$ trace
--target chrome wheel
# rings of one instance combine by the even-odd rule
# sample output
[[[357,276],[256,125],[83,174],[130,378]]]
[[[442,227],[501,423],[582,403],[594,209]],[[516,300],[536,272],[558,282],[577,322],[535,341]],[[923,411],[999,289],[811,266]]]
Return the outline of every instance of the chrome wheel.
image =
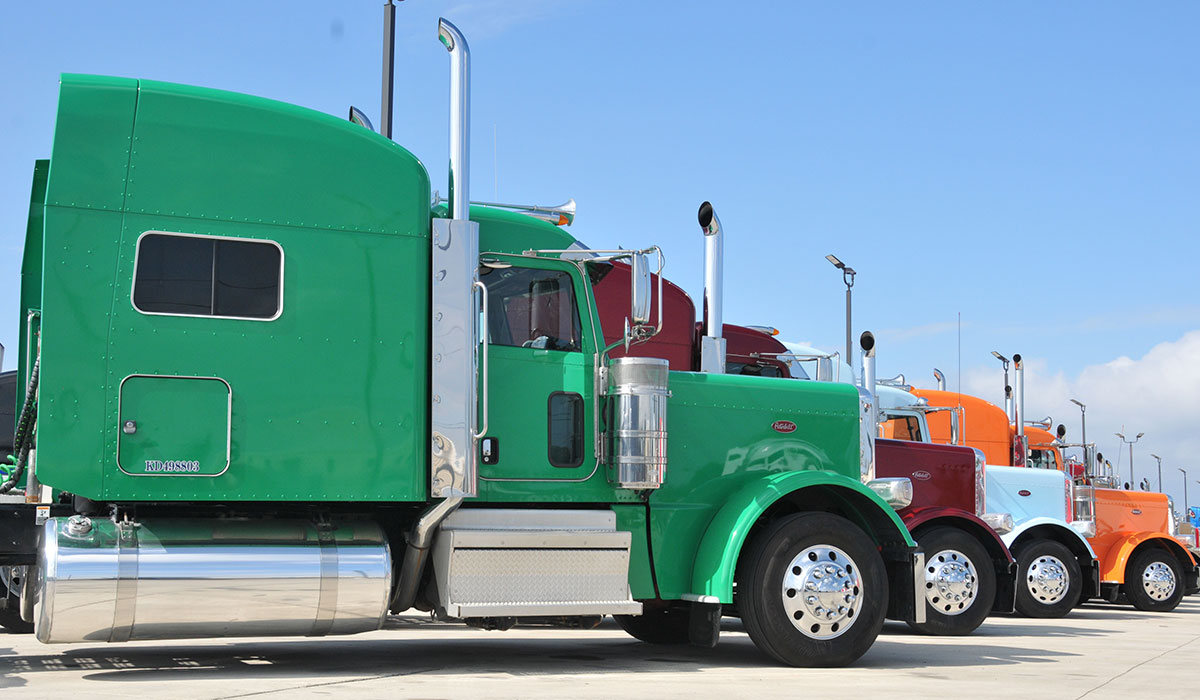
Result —
[[[1153,600],[1158,601],[1166,600],[1174,594],[1177,584],[1174,571],[1163,562],[1156,561],[1145,568],[1142,575],[1142,584],[1146,594]]]
[[[802,550],[792,561],[783,580],[782,593],[783,607],[795,628],[809,638],[822,640],[838,637],[853,625],[863,600],[860,573],[854,561],[842,550],[832,546],[816,545]]]
[[[974,601],[978,590],[978,576],[972,561],[959,551],[947,549],[938,552],[927,558],[925,574],[925,588],[926,598],[930,606],[938,612],[948,616],[958,615],[967,610]]]
[[[1070,580],[1065,563],[1054,556],[1044,555],[1033,560],[1026,573],[1026,583],[1031,594],[1039,602],[1048,605],[1056,604],[1066,596],[1070,586]]]

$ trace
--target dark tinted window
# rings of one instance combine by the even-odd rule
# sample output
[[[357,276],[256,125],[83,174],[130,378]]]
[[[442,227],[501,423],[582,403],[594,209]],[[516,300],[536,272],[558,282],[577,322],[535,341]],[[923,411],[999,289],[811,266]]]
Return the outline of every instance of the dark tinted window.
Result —
[[[552,466],[570,468],[579,466],[583,460],[583,444],[584,422],[583,400],[580,394],[556,392],[549,397],[548,406],[548,458]]]
[[[276,245],[269,243],[147,233],[139,243],[133,298],[134,306],[143,312],[252,318],[273,318],[278,314],[280,301],[281,253]]]
[[[575,302],[571,278],[566,272],[516,267],[494,268],[485,266],[480,268],[481,279],[487,287],[489,295],[489,311],[488,324],[489,342],[499,345],[566,351],[578,351],[582,349],[579,317]]]

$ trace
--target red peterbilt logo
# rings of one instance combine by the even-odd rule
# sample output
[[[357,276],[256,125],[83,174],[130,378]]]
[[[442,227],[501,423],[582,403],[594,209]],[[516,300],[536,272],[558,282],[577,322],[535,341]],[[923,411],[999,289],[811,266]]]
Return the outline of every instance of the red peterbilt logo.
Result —
[[[772,429],[780,433],[789,433],[793,432],[797,429],[797,425],[793,422],[788,420],[780,420],[772,423]]]
[[[912,477],[917,480],[926,481],[931,479],[932,475],[927,471],[919,470],[912,473]]]
[[[1025,497],[1032,495],[1030,490],[1022,489],[1018,491],[1018,495]]]

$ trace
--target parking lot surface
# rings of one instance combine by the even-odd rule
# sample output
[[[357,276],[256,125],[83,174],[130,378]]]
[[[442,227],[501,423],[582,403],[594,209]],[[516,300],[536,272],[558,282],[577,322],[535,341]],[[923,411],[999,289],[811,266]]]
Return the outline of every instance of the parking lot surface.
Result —
[[[0,698],[195,698],[316,697],[375,698],[563,698],[567,697],[682,698],[734,697],[757,698],[910,698],[1196,698],[1200,687],[1200,596],[1191,596],[1172,614],[1152,614],[1117,605],[1086,605],[1061,620],[991,617],[969,637],[939,638],[911,634],[903,624],[888,623],[874,647],[850,669],[798,669],[778,666],[755,648],[736,620],[728,620],[717,649],[651,646],[633,640],[609,620],[596,630],[529,628],[490,632],[408,616],[390,618],[385,630],[353,637],[252,639],[104,644],[40,645],[29,635],[0,634]]]

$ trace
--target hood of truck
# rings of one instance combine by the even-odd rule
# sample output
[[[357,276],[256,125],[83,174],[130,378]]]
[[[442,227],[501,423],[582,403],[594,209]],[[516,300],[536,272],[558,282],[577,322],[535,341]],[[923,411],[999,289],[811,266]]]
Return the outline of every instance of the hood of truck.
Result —
[[[974,450],[964,447],[886,439],[877,439],[876,444],[876,477],[903,477],[911,479],[913,488],[912,508],[927,506],[955,507],[973,513],[975,509]]]
[[[1166,494],[1114,489],[1095,488],[1095,504],[1097,534],[1094,540],[1104,541],[1110,538],[1115,539],[1142,532],[1153,532],[1169,534],[1170,515]]]
[[[1063,521],[1067,521],[1067,501],[1070,495],[1069,480],[1062,472],[1021,467],[994,466],[989,464],[986,468],[986,512],[1010,513],[1017,524],[1036,517],[1047,517]]]

